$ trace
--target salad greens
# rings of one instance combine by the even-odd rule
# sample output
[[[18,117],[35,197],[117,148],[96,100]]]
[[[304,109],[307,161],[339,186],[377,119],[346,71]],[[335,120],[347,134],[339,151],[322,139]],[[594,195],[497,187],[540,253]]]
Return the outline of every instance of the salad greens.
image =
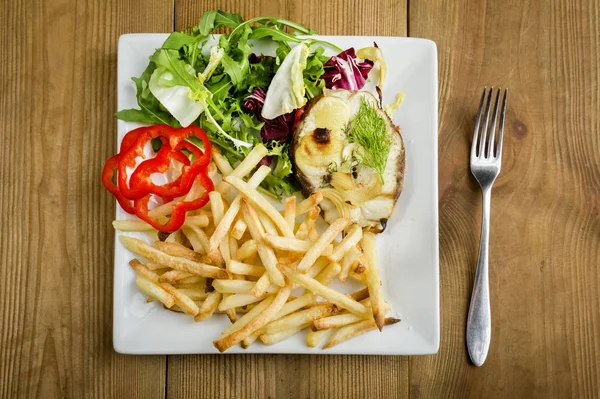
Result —
[[[259,17],[244,21],[241,15],[212,9],[202,15],[198,25],[170,34],[161,47],[150,57],[148,67],[139,77],[133,77],[139,109],[122,109],[114,115],[123,121],[153,124],[167,124],[175,127],[197,125],[204,129],[212,143],[220,148],[223,154],[233,166],[244,159],[255,144],[262,142],[270,149],[268,160],[273,171],[261,185],[262,190],[277,198],[297,191],[292,177],[292,164],[288,153],[292,130],[306,102],[321,93],[325,87],[332,88],[350,86],[354,89],[361,89],[373,64],[369,61],[358,62],[353,48],[342,52],[337,46],[309,37],[317,32],[301,25],[281,18]],[[269,42],[276,46],[275,57],[253,53],[253,39]],[[322,44],[341,52],[337,57],[326,57]],[[221,34],[218,39],[211,34],[222,28],[230,29],[230,33]]]
[[[224,156],[234,165],[242,160],[254,145],[262,141],[271,149],[270,157],[274,173],[261,186],[274,196],[289,195],[295,191],[292,178],[292,167],[286,144],[266,138],[260,133],[265,123],[254,111],[243,107],[244,99],[252,94],[256,87],[266,91],[282,66],[290,64],[291,60],[286,63],[284,58],[292,51],[292,45],[304,49],[302,56],[307,63],[307,67],[294,65],[294,81],[286,81],[278,86],[282,91],[293,97],[286,109],[288,113],[305,104],[304,85],[309,99],[320,93],[325,85],[321,77],[324,71],[323,64],[328,58],[323,56],[324,49],[311,39],[302,39],[298,35],[310,35],[317,33],[306,27],[280,18],[260,17],[244,21],[240,14],[229,13],[219,10],[211,10],[202,15],[198,25],[170,34],[161,47],[151,56],[148,67],[140,77],[132,78],[136,86],[139,109],[128,109],[117,112],[115,116],[121,120],[155,124],[163,123],[176,127],[194,124],[201,126],[206,132],[212,143],[220,147]],[[262,39],[273,42],[277,45],[277,58],[253,54],[251,40]],[[221,35],[216,43],[208,45],[211,33],[220,28],[230,28],[232,33]],[[280,126],[287,131],[283,137],[288,138],[292,127],[290,123]],[[277,104],[281,98],[274,93],[268,104]],[[286,72],[283,68],[278,75],[283,76]],[[294,31],[287,34],[285,28]],[[317,48],[311,53],[311,45]]]

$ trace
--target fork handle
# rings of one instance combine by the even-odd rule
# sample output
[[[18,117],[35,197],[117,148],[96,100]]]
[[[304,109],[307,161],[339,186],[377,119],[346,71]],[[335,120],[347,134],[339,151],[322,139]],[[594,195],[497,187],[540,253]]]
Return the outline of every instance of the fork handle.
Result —
[[[483,198],[482,227],[478,260],[473,289],[467,321],[466,336],[467,346],[469,355],[474,365],[479,366],[483,365],[487,356],[491,339],[491,314],[489,288],[488,266],[489,252],[488,254],[489,238],[490,206],[491,200],[491,187],[482,190]]]

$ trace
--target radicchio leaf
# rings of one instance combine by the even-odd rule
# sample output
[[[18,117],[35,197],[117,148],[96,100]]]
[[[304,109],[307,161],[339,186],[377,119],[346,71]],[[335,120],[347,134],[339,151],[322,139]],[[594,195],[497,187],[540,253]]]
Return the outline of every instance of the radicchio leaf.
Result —
[[[325,86],[329,89],[336,89],[359,90],[365,85],[369,73],[373,66],[373,62],[368,60],[360,62],[356,56],[354,48],[351,47],[337,55],[330,58],[324,65],[325,71],[322,77],[325,81]]]
[[[295,111],[282,115],[274,119],[270,120],[262,118],[261,111],[266,97],[266,93],[264,89],[256,87],[250,95],[243,100],[243,107],[253,112],[264,124],[261,130],[261,138],[264,144],[265,143],[275,140],[282,143],[286,142],[290,136],[295,118]]]

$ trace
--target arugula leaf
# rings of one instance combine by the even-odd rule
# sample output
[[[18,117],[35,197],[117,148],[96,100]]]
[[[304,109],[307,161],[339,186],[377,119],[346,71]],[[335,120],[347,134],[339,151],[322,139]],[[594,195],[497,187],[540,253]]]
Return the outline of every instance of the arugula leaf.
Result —
[[[214,30],[215,26],[215,20],[218,14],[218,10],[211,10],[204,13],[201,17],[198,27],[199,31],[202,36],[207,36],[210,32]]]
[[[162,46],[163,49],[169,49],[178,50],[183,47],[189,45],[198,44],[199,42],[198,38],[192,35],[186,33],[180,32],[172,32],[169,36],[165,41]]]
[[[218,10],[214,20],[215,25],[215,29],[220,26],[224,26],[233,29],[244,22],[243,17],[239,14],[228,13],[224,11]]]
[[[275,41],[292,42],[299,43],[304,40],[284,32],[280,30],[263,27],[259,27],[253,29],[249,39],[259,39],[263,38],[268,37]]]
[[[225,73],[230,76],[231,82],[235,85],[239,85],[243,80],[243,76],[241,67],[239,63],[235,61],[228,55],[224,55],[222,59],[222,63]]]

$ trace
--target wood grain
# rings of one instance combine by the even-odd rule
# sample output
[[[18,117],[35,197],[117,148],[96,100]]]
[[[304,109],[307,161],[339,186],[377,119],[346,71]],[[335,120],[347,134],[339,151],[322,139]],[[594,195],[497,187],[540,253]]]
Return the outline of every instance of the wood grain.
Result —
[[[171,31],[173,18],[172,4],[154,1],[144,3],[112,1],[47,1],[3,2],[1,37],[3,60],[0,66],[2,93],[0,107],[1,150],[0,240],[2,244],[0,259],[0,397],[9,398],[38,397],[127,397],[164,398],[166,357],[156,356],[144,358],[117,355],[112,349],[112,308],[113,232],[110,226],[114,213],[114,201],[103,189],[99,177],[103,162],[115,151],[116,123],[112,116],[116,106],[116,52],[118,37],[121,33],[135,31]]]
[[[0,95],[0,243],[0,398],[43,397],[165,397],[329,398],[400,397],[427,398],[450,397],[596,397],[600,391],[600,51],[600,4],[596,1],[485,0],[479,2],[463,0],[352,0],[344,1],[240,0],[110,1],[33,0],[2,3]],[[120,356],[112,348],[112,267],[114,202],[98,182],[101,165],[113,153],[117,127],[112,115],[116,107],[116,49],[119,34],[135,32],[167,32],[197,23],[203,11],[216,8],[242,13],[246,18],[272,14],[306,24],[322,34],[417,36],[436,40],[439,54],[440,110],[439,148],[441,299],[442,340],[439,355],[423,357],[308,356],[285,355],[205,356]],[[487,84],[510,87],[502,174],[495,185],[492,205],[491,272],[493,339],[486,366],[478,369],[469,364],[464,342],[466,315],[475,269],[481,208],[479,189],[470,175],[467,156],[481,89]]]
[[[439,153],[440,211],[440,245],[442,342],[438,356],[411,358],[411,397],[595,397],[600,391],[600,268],[600,195],[600,100],[598,82],[599,41],[598,2],[526,1],[433,1],[411,0],[410,5],[410,35],[435,39],[439,49],[440,109]],[[470,366],[464,342],[466,316],[475,269],[481,210],[480,190],[469,173],[468,151],[481,90],[484,85],[502,85],[510,88],[502,172],[493,190],[490,272],[493,325],[492,344],[486,364],[480,370]]]
[[[297,355],[269,356],[248,355],[244,356],[169,356],[168,368],[167,397],[276,398],[282,397],[301,398],[359,398],[372,397],[399,398],[408,396],[408,357],[332,356],[301,356]],[[314,0],[301,2],[287,1],[186,1],[177,0],[175,10],[177,30],[196,23],[203,12],[210,9],[222,9],[240,13],[246,18],[266,15],[283,17],[309,26],[322,34],[353,35],[385,35],[402,36],[406,34],[406,5],[404,1],[384,1],[374,2],[366,0],[355,1],[350,3],[341,1],[319,2]],[[198,378],[206,378],[202,383]]]

